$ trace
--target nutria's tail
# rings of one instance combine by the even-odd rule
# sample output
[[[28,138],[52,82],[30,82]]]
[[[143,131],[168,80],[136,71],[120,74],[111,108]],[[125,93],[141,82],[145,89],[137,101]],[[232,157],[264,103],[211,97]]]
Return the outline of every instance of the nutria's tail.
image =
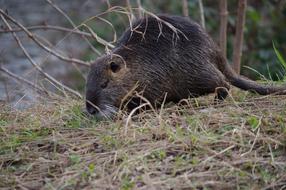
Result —
[[[271,86],[257,83],[257,82],[251,80],[237,74],[236,74],[224,58],[220,57],[218,61],[218,66],[219,70],[223,73],[229,82],[233,85],[241,89],[249,91],[255,92],[262,95],[274,94],[281,95],[286,95],[286,86]]]
[[[229,82],[233,85],[244,90],[255,92],[262,95],[274,94],[281,95],[286,94],[286,87],[278,86],[269,86],[261,84],[255,82],[238,75],[228,78]]]

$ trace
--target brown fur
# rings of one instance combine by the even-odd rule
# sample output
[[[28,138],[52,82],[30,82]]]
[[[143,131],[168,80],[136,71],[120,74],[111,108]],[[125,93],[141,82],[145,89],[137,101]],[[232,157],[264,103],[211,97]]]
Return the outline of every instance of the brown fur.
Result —
[[[134,23],[132,28],[128,28],[124,33],[116,46],[110,54],[104,55],[99,58],[92,64],[86,86],[87,111],[92,114],[96,114],[100,116],[112,116],[118,109],[127,93],[136,86],[136,91],[143,91],[143,96],[153,104],[160,104],[163,100],[177,102],[184,98],[200,96],[215,92],[217,92],[217,99],[223,100],[227,95],[227,91],[231,84],[245,90],[256,92],[263,95],[272,93],[285,94],[285,87],[279,87],[265,86],[252,81],[238,75],[232,70],[216,45],[207,33],[196,23],[186,18],[175,16],[170,16],[163,15],[156,17],[148,17],[141,19]],[[134,97],[127,105],[131,108],[137,106],[141,102]]]

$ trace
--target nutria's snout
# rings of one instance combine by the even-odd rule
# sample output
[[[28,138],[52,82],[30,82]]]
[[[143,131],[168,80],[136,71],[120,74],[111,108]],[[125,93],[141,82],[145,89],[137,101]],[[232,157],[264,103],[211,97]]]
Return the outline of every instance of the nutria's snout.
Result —
[[[109,104],[104,104],[98,105],[98,106],[91,102],[92,101],[87,100],[86,103],[86,109],[89,114],[94,116],[98,119],[113,119],[115,117],[118,110],[119,109],[114,106]]]
[[[105,88],[100,87],[100,88],[93,89],[95,88],[88,88],[86,94],[86,103],[85,101],[86,106],[86,110],[89,114],[94,116],[98,119],[113,119],[116,114],[118,110],[118,108],[112,104],[112,101],[110,101],[110,97],[108,93],[104,93],[103,89]]]
[[[98,113],[98,111],[95,106],[90,103],[91,102],[87,100],[86,103],[86,109],[89,114],[94,115],[97,113]]]
[[[98,108],[98,104],[101,102],[99,102],[100,92],[98,89],[94,89],[89,87],[86,90],[86,109],[89,114],[94,115],[99,112]]]

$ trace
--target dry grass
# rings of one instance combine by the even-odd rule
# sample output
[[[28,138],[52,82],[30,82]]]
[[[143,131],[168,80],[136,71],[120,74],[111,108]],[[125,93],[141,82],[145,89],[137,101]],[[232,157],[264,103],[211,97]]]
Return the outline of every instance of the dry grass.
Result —
[[[245,92],[234,90],[235,97],[229,97],[223,104],[213,105],[213,95],[185,101],[183,105],[168,105],[163,109],[143,112],[132,117],[121,116],[115,121],[98,121],[85,115],[82,111],[83,101],[67,98],[49,103],[40,103],[31,108],[21,111],[14,110],[0,103],[0,189],[120,189],[124,190],[133,189],[286,189],[286,96],[257,96]],[[8,29],[0,32],[11,32],[18,44],[34,67],[41,71],[40,64],[35,62],[22,45],[16,32],[23,31],[42,49],[61,60],[82,65],[90,65],[83,61],[60,54],[52,47],[45,46],[30,29],[50,29],[64,31],[69,34],[81,34],[90,45],[87,37],[92,38],[108,50],[116,39],[116,31],[111,23],[102,17],[106,14],[112,12],[127,16],[131,25],[132,15],[127,8],[116,6],[110,7],[105,11],[88,19],[78,26],[56,5],[47,0],[73,27],[67,28],[52,26],[42,26],[26,27],[0,9],[1,19]],[[113,42],[107,42],[90,29],[87,23],[95,18],[111,26],[114,31],[114,38]],[[137,11],[140,17],[147,15],[157,17],[140,6],[140,0],[137,7],[133,12]],[[69,89],[43,72],[41,73],[60,89]],[[176,33],[181,32],[168,23],[164,23]],[[17,78],[33,87],[38,87],[22,79]],[[85,27],[88,31],[82,32],[79,27]],[[91,47],[92,51],[98,52],[95,48]],[[12,28],[11,23],[19,28]]]
[[[116,121],[105,121],[99,122],[94,119],[86,117],[82,111],[82,102],[70,99],[45,105],[41,104],[23,111],[16,111],[6,107],[0,110],[0,189],[151,189],[286,189],[286,96],[272,96],[262,97],[235,90],[233,99],[229,97],[226,102],[217,106],[212,105],[212,95],[194,100],[189,100],[183,105],[169,105],[155,113],[151,111],[145,112],[135,115],[127,126],[127,116],[123,116]]]

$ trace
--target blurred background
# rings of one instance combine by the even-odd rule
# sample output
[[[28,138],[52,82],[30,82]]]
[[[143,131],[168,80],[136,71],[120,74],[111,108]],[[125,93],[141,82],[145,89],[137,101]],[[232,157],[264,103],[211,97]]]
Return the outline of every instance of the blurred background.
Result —
[[[276,80],[283,78],[285,72],[280,65],[273,49],[273,42],[282,55],[286,56],[286,0],[249,0],[247,7],[242,60],[241,74],[256,80],[261,78],[260,75],[245,66],[251,67],[269,79]],[[71,0],[67,1],[57,0],[0,0],[0,8],[26,27],[33,26],[58,26],[66,28],[73,29],[73,27],[69,20],[55,8],[55,6],[65,13],[77,27],[88,19],[105,11],[110,7],[119,6],[126,7],[126,1],[107,0]],[[23,32],[16,32],[24,46],[36,63],[41,66],[43,70],[64,84],[84,94],[85,77],[88,71],[88,67],[80,66],[73,63],[65,62],[48,53],[41,48]],[[105,52],[105,47],[92,38],[88,38],[89,44],[81,35],[56,30],[46,29],[31,29],[46,45],[68,57],[76,58],[85,61],[91,61],[95,59],[101,54]],[[0,62],[1,66],[18,75],[51,90],[55,91],[58,89],[39,74],[31,64],[17,44],[12,35],[7,31],[7,27],[1,19],[0,24]],[[37,100],[37,97],[32,89],[0,72],[0,101],[12,102],[15,107],[25,107]],[[207,31],[217,43],[219,35],[219,6],[218,1],[208,0],[203,0],[204,13]],[[182,15],[182,2],[178,0],[141,0],[142,7],[150,12]],[[233,43],[234,39],[236,17],[238,0],[230,0],[228,3],[228,28],[227,57],[231,65]],[[108,24],[98,19],[92,19],[85,23],[100,37],[108,41],[112,41],[114,34],[112,27]],[[129,25],[128,18],[125,14],[117,12],[110,12],[100,16],[112,23],[116,31],[118,38]],[[188,0],[189,15],[195,21],[200,22],[198,0]],[[131,7],[137,7],[137,0],[130,0]],[[11,23],[12,28],[18,28]]]

